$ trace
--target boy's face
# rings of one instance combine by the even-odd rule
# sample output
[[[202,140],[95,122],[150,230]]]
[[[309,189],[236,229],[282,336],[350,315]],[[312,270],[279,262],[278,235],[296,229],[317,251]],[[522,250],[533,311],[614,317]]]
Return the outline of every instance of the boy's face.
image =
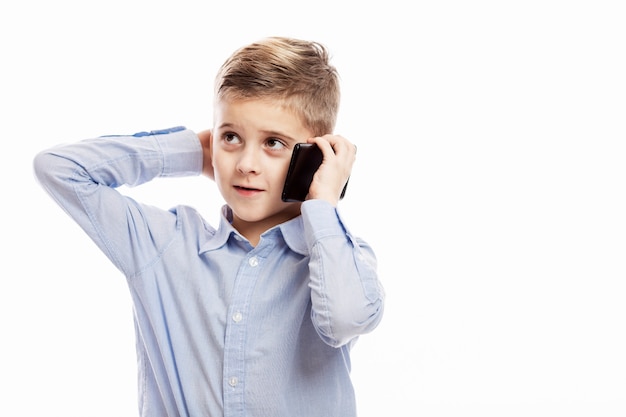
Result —
[[[313,135],[311,131],[305,128],[298,117],[275,102],[268,100],[251,99],[232,101],[220,100],[215,105],[212,151],[212,160],[216,183],[223,197],[233,212],[233,225],[240,233],[249,238],[300,214],[300,203],[286,203],[281,200],[283,186],[294,146],[297,142],[304,142]]]

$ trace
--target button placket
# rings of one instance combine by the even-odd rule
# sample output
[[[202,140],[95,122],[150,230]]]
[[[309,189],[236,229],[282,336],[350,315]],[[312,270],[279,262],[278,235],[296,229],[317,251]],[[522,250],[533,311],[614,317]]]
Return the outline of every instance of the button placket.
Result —
[[[232,302],[229,308],[230,318],[227,328],[227,333],[225,342],[224,365],[224,385],[230,389],[224,390],[224,401],[225,409],[235,409],[243,405],[243,394],[246,383],[245,378],[245,366],[243,362],[245,357],[247,318],[248,307],[251,302],[250,297],[259,274],[263,258],[258,255],[248,254],[248,257],[243,259],[234,285]]]

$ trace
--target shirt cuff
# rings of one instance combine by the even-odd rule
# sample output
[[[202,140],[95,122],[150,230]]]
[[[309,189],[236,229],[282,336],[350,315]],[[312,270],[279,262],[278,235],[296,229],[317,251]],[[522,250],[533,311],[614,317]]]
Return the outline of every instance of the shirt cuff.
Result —
[[[304,201],[301,206],[301,211],[304,222],[305,236],[307,241],[308,247],[312,247],[319,240],[329,237],[346,236],[347,232],[335,207],[325,200],[314,200]]]
[[[157,143],[163,155],[163,168],[160,176],[165,177],[174,177],[200,175],[202,173],[203,161],[203,152],[202,147],[196,133],[188,129],[177,130],[163,131],[152,132]]]

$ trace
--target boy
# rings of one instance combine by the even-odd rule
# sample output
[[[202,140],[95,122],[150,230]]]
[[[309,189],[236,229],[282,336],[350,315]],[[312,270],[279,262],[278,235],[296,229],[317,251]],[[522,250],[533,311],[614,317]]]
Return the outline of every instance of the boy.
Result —
[[[34,159],[35,172],[41,184],[126,276],[134,307],[139,379],[139,408],[141,416],[224,416],[347,417],[356,415],[354,394],[350,378],[350,348],[359,336],[374,329],[382,318],[384,294],[376,273],[376,259],[370,247],[348,230],[336,207],[355,158],[356,147],[333,131],[339,104],[338,76],[324,47],[317,43],[275,36],[239,49],[224,63],[216,77],[213,128],[196,134],[182,127],[123,136],[105,136],[43,151]],[[114,190],[121,184],[135,186],[157,177],[196,175],[202,173],[215,181],[225,201],[219,228],[211,227],[191,207],[179,206],[167,211],[136,202]],[[323,162],[315,175],[305,202],[282,202],[281,193],[293,147],[298,142],[316,143],[323,152]]]

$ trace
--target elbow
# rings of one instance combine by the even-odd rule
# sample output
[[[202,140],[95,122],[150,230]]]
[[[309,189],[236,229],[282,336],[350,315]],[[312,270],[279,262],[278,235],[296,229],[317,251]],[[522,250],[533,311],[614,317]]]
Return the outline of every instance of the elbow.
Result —
[[[333,347],[338,348],[347,344],[359,336],[369,333],[377,327],[382,319],[384,308],[384,302],[381,297],[365,307],[356,311],[339,311],[334,314],[312,313],[313,322],[316,323],[316,328],[319,335],[326,344]]]
[[[40,181],[45,175],[47,171],[46,168],[49,158],[49,154],[45,152],[41,152],[36,154],[33,160],[33,172],[36,178]]]
[[[53,177],[54,167],[58,162],[59,157],[49,151],[42,151],[35,155],[33,162],[33,172],[36,179],[43,185],[49,183]]]
[[[33,159],[33,172],[35,179],[44,190],[60,204],[71,194],[72,181],[69,180],[75,175],[76,166],[71,164],[68,159],[55,153],[50,150],[39,152]]]

